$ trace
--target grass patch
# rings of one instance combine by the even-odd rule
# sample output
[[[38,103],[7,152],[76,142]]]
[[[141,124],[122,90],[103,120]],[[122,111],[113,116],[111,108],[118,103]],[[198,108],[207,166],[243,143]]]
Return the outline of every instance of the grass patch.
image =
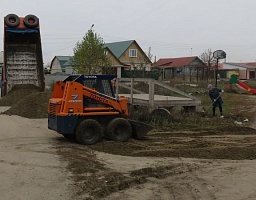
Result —
[[[207,130],[216,129],[216,127],[221,127],[225,129],[231,126],[235,126],[234,121],[239,118],[240,120],[247,119],[252,120],[254,117],[254,110],[250,108],[251,103],[254,103],[254,97],[249,93],[241,93],[242,90],[235,85],[232,85],[232,90],[227,90],[223,93],[221,95],[223,102],[223,114],[225,119],[220,119],[220,115],[218,107],[216,109],[216,117],[212,117],[212,103],[209,97],[207,87],[208,83],[215,84],[212,82],[201,81],[196,84],[180,84],[178,81],[176,84],[170,83],[182,90],[186,92],[191,94],[201,100],[201,106],[198,107],[196,112],[190,113],[186,112],[182,109],[176,108],[170,110],[171,115],[167,117],[165,116],[160,116],[156,119],[151,116],[147,108],[139,106],[134,109],[130,110],[130,118],[140,121],[145,122],[150,124],[158,129],[164,130],[168,130],[172,129],[177,130]],[[228,80],[221,80],[217,82],[220,89],[226,89],[228,85]],[[246,84],[251,86],[256,85],[255,81],[247,81]],[[206,109],[206,113],[202,113],[202,106]],[[162,90],[163,94],[166,93]]]

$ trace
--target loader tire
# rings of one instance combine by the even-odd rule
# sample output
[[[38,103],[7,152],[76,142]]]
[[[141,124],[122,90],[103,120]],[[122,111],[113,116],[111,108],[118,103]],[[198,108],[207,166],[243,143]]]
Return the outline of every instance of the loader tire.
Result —
[[[76,138],[74,134],[62,134],[65,138],[70,139],[72,140]]]
[[[111,140],[124,142],[128,141],[132,134],[132,129],[131,125],[128,120],[127,120],[123,118],[114,118],[116,119],[112,119],[108,124],[106,130],[106,137]]]
[[[98,143],[101,139],[102,133],[102,128],[100,124],[95,120],[91,119],[86,119],[79,123],[79,124],[76,130],[76,141],[82,144],[91,145]]]
[[[13,14],[8,14],[4,19],[5,24],[10,27],[17,27],[20,23],[20,19],[17,15]]]
[[[27,15],[26,17],[25,15],[24,22],[25,26],[28,28],[34,28],[38,26],[39,24],[39,19],[34,15]]]

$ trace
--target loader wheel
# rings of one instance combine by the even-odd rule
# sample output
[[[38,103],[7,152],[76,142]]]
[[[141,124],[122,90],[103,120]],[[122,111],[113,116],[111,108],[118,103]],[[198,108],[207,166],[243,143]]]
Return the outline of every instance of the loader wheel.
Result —
[[[34,28],[38,26],[39,24],[39,19],[34,15],[27,15],[24,19],[24,23],[27,28]]]
[[[81,143],[82,144],[91,145],[97,143],[101,140],[102,132],[102,128],[100,124],[95,120],[91,119],[88,119],[81,121],[77,128],[76,133],[76,138],[77,142]]]
[[[17,15],[13,14],[8,14],[4,19],[5,24],[10,27],[17,27],[20,23],[20,19]]]
[[[131,125],[128,120],[127,120],[123,118],[116,118],[112,120],[108,123],[106,130],[106,136],[111,140],[124,142],[128,140],[129,140],[130,136],[131,138],[132,133],[132,129]]]
[[[74,134],[62,134],[65,138],[70,139],[72,140],[76,138]]]

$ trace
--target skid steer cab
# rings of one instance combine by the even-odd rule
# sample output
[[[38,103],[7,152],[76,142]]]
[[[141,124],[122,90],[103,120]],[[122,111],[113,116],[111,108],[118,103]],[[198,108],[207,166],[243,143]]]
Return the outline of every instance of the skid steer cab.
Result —
[[[123,97],[116,97],[114,88],[116,76],[112,75],[73,75],[68,77],[63,81],[57,81],[54,86],[52,97],[49,101],[48,108],[48,128],[57,132],[67,138],[76,138],[77,142],[89,145],[97,143],[104,137],[110,140],[126,142],[131,137],[138,139],[142,138],[153,128],[146,124],[132,120],[127,119],[129,114],[128,111],[128,99]]]

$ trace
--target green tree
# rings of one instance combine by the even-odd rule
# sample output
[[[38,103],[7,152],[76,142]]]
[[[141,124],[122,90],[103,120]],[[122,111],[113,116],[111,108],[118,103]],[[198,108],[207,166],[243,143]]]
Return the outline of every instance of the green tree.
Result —
[[[111,64],[110,60],[105,51],[104,47],[104,43],[102,38],[92,30],[92,28],[88,30],[88,31],[83,38],[82,42],[78,42],[73,50],[74,54],[73,60],[74,68],[75,71],[80,74],[101,74],[103,70],[105,72],[109,69],[111,69]]]

